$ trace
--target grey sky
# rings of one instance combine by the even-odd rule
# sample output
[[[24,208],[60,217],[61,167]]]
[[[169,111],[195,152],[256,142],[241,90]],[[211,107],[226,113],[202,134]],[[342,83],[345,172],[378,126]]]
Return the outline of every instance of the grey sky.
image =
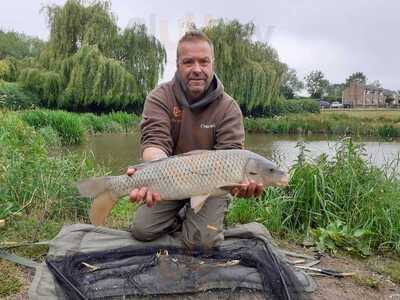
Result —
[[[260,0],[230,1],[207,0],[197,1],[171,0],[112,0],[113,11],[117,17],[119,26],[124,27],[131,22],[141,20],[160,38],[167,48],[168,54],[168,64],[164,79],[169,79],[175,70],[175,49],[177,40],[182,31],[182,21],[190,19],[201,25],[210,18],[238,19],[243,22],[254,21],[258,29],[256,38],[269,43],[276,49],[282,61],[297,71],[300,78],[314,69],[321,69],[331,83],[343,82],[352,72],[363,71],[367,76],[369,81],[380,80],[384,87],[399,90],[400,86],[400,40],[399,36],[400,24],[400,1],[394,0],[328,0],[324,1],[310,0],[301,0],[265,1]],[[47,39],[48,33],[44,15],[39,13],[42,3],[64,3],[64,0],[32,0],[28,1],[16,0],[10,1],[2,0],[0,6],[0,27],[7,30],[12,29]]]

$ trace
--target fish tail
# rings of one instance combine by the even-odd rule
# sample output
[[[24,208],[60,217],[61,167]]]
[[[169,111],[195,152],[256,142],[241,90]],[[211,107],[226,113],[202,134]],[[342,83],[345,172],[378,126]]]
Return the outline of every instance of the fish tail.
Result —
[[[81,196],[93,198],[107,191],[108,191],[107,177],[96,177],[92,178],[80,181],[77,183],[77,187]]]

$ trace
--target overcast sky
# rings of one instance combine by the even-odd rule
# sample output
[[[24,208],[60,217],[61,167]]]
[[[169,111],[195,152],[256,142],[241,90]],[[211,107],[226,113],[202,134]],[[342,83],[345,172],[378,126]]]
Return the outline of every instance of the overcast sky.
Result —
[[[312,70],[320,69],[331,83],[342,83],[351,73],[360,71],[365,73],[369,81],[379,80],[385,88],[400,90],[400,0],[327,0],[323,1],[311,0],[257,0],[235,1],[204,0],[200,1],[177,0],[112,0],[112,9],[117,17],[119,26],[124,27],[130,23],[137,21],[144,22],[155,35],[167,46],[168,62],[164,80],[170,79],[175,70],[175,49],[177,41],[182,32],[182,21],[189,19],[201,26],[211,18],[238,19],[242,22],[253,21],[257,27],[256,39],[267,42],[276,49],[281,60],[297,71],[300,79]],[[49,34],[44,15],[39,12],[42,4],[54,3],[63,4],[64,0],[31,0],[27,1],[17,0],[0,0],[0,27],[4,30],[14,30],[47,39]]]

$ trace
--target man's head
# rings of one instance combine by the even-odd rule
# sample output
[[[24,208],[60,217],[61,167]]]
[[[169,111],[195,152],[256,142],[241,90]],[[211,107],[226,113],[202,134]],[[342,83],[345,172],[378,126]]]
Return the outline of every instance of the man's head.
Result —
[[[214,62],[214,57],[213,46],[211,42],[204,33],[197,31],[189,31],[179,40],[177,50],[177,71],[181,80],[185,87],[190,100],[196,100],[200,99],[208,88],[212,80],[214,72],[213,64]]]

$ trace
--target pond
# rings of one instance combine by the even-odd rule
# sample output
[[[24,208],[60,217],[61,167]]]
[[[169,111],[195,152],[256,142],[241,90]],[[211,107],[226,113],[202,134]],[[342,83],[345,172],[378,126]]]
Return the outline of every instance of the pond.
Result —
[[[245,147],[275,161],[286,170],[293,164],[297,157],[299,150],[296,146],[299,141],[305,141],[310,157],[314,158],[323,153],[332,156],[335,152],[335,147],[339,138],[330,136],[320,135],[305,136],[289,135],[252,134],[246,133]],[[107,169],[112,171],[113,174],[118,174],[125,171],[127,166],[133,165],[140,161],[139,140],[138,132],[126,134],[111,134],[90,136],[87,141],[82,145],[71,148],[72,151],[80,152],[87,151],[93,152],[96,163],[105,165]],[[400,140],[390,141],[391,142],[367,139],[359,140],[355,140],[364,144],[366,152],[366,159],[370,161],[374,165],[387,167],[388,162],[392,161],[400,157]]]

